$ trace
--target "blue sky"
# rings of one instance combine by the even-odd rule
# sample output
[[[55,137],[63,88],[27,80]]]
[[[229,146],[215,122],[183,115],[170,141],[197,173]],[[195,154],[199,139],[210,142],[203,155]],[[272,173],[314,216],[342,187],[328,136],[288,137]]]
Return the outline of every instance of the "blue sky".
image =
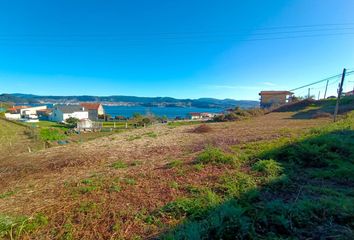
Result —
[[[303,0],[241,1],[235,0],[225,1],[191,0],[110,1],[26,0],[0,1],[0,93],[12,93],[16,92],[46,95],[112,95],[167,96],[181,98],[193,98],[206,97],[244,99],[258,99],[259,90],[288,90],[341,72],[343,67],[354,68],[354,1],[347,0]],[[348,91],[354,83],[348,82],[345,87]],[[324,87],[322,86],[312,88],[315,93]],[[335,83],[329,91],[335,92]]]

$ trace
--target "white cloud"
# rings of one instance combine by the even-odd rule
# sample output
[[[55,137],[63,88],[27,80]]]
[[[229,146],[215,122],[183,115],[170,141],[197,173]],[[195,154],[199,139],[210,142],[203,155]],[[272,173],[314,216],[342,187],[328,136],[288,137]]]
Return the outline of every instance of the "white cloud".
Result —
[[[276,86],[276,84],[271,82],[262,82],[263,85],[270,86]]]
[[[228,85],[207,85],[203,86],[206,87],[210,89],[245,89],[256,90],[260,88],[256,86],[244,86]]]

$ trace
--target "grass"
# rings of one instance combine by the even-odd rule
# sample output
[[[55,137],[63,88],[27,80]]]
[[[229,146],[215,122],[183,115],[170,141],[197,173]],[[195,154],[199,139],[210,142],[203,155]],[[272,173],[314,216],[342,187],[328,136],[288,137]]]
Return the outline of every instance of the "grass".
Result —
[[[126,122],[124,121],[125,122],[120,122],[116,121],[118,122],[102,122],[103,126],[103,127],[108,128],[108,127],[111,128],[125,128],[126,126]],[[129,120],[128,123],[128,128],[132,127],[133,125]]]
[[[152,138],[156,138],[159,136],[154,132],[149,132],[145,134],[147,136]]]
[[[0,195],[0,199],[3,199],[11,196],[17,193],[16,192],[16,191],[11,190],[13,191],[8,191],[1,194]]]
[[[43,141],[54,141],[63,140],[67,138],[67,135],[63,134],[61,130],[53,128],[43,128],[41,129],[40,130],[40,139]]]
[[[68,127],[64,124],[62,124],[50,121],[40,121],[36,123],[23,123],[31,127],[46,128],[56,128],[64,130],[68,130]]]
[[[112,167],[115,169],[120,169],[129,167],[128,166],[128,164],[119,160],[119,161],[114,162],[111,166]]]
[[[16,123],[9,121],[0,118],[0,157],[6,157],[15,153],[17,154],[25,152],[36,150],[42,148],[43,146],[42,144],[36,136],[34,135],[38,135],[25,125]]]
[[[204,191],[194,191],[191,196],[175,200],[162,208],[163,212],[176,219],[184,218],[182,224],[163,235],[161,239],[294,239],[315,238],[326,239],[330,238],[341,239],[353,239],[354,199],[353,180],[354,160],[354,112],[348,118],[337,123],[314,129],[298,138],[293,138],[248,144],[234,148],[235,155],[243,157],[244,163],[243,167],[251,167],[251,171],[234,170],[220,177],[219,183]],[[211,163],[225,162],[216,160],[223,159],[224,154],[218,149],[209,148],[200,155],[202,162]],[[317,179],[322,179],[322,185],[318,185]],[[348,184],[344,186],[336,182]],[[210,194],[206,197],[206,191]]]
[[[181,168],[183,165],[183,161],[181,160],[173,160],[166,165],[170,168]]]
[[[168,122],[168,124],[167,125],[172,128],[174,127],[185,126],[191,125],[195,125],[203,123],[202,121],[175,121],[173,122]]]
[[[228,154],[222,151],[221,149],[210,146],[208,146],[205,150],[198,155],[195,161],[198,164],[209,164],[207,163],[214,164],[231,164],[235,163],[235,158],[230,154]]]
[[[137,183],[135,179],[134,178],[126,177],[128,178],[124,178],[120,181],[128,185],[136,185]]]
[[[133,141],[139,139],[143,138],[141,137],[143,136],[135,135],[131,135],[133,136],[129,136],[127,139],[127,141]]]
[[[283,169],[283,168],[281,165],[281,164],[274,160],[270,159],[271,160],[261,160],[255,163],[252,168],[254,170],[262,173],[269,177],[274,177],[278,176],[282,173]]]
[[[328,123],[319,128],[297,131],[291,128],[293,123],[295,127],[308,123],[300,120],[290,121],[287,129],[282,131],[275,129],[269,134],[251,136],[252,142],[247,142],[250,138],[243,139],[235,146],[229,146],[236,141],[226,141],[221,144],[222,148],[210,146],[200,152],[200,145],[188,145],[188,155],[181,146],[182,153],[172,150],[157,156],[146,154],[155,149],[146,148],[138,152],[125,152],[123,156],[141,159],[142,166],[132,167],[130,162],[117,161],[118,169],[128,166],[130,171],[111,171],[107,168],[115,168],[112,163],[101,162],[97,165],[72,166],[61,169],[69,174],[65,186],[60,182],[57,187],[48,187],[48,194],[54,191],[58,198],[54,206],[47,205],[42,223],[37,224],[32,228],[27,226],[20,230],[24,220],[34,223],[35,213],[31,216],[9,216],[12,209],[23,207],[29,213],[33,206],[21,206],[14,201],[31,192],[21,188],[13,195],[8,196],[12,185],[0,183],[7,189],[1,192],[5,197],[0,200],[0,207],[12,206],[0,216],[0,239],[11,239],[11,233],[14,239],[131,239],[135,238],[186,239],[353,239],[354,199],[354,184],[352,176],[353,164],[354,114],[336,123]],[[229,129],[210,134],[211,140],[223,140],[227,137],[235,137],[227,132],[243,124],[231,123]],[[36,162],[32,166],[22,165],[9,166],[12,174],[17,169],[23,169],[31,174],[32,168],[39,171],[34,175],[40,177],[43,166]],[[45,206],[46,196],[28,195],[36,206]],[[26,175],[32,190],[36,190],[37,183],[42,187],[41,179],[32,180]],[[46,176],[55,176],[55,180],[65,176],[58,171],[46,172]],[[51,158],[50,151],[46,152],[45,159],[54,160],[61,156],[56,154]],[[85,171],[93,171],[98,173],[84,177]],[[164,168],[167,156],[174,156]],[[215,124],[215,129],[222,129],[224,124]],[[103,157],[116,156],[120,150]],[[91,158],[90,152],[82,158]],[[213,142],[206,139],[202,144]],[[100,156],[101,152],[91,157]],[[288,115],[279,114],[282,118]],[[64,188],[66,192],[60,192]]]
[[[32,233],[41,227],[42,227],[48,224],[48,219],[45,215],[41,214],[36,214],[35,216],[31,217],[19,216],[13,217],[2,215],[0,213],[0,238],[9,239],[19,239],[23,237],[24,235]]]

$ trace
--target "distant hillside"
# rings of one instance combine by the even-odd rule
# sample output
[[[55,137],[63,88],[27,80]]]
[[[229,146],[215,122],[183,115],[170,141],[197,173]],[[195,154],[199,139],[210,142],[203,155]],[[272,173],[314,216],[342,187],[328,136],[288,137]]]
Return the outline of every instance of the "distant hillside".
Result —
[[[152,106],[169,107],[192,107],[215,108],[228,108],[238,106],[244,108],[251,108],[260,106],[258,101],[239,100],[227,99],[222,100],[211,98],[189,99],[178,99],[167,97],[147,97],[125,96],[42,96],[27,94],[13,93],[15,94],[4,94],[0,95],[0,101],[14,102],[18,104],[39,103],[67,103],[90,102],[101,102],[104,104],[120,105],[141,106],[154,107]]]
[[[33,98],[29,97],[23,97],[10,94],[1,94],[0,97],[0,102],[5,102],[17,104],[32,104],[39,103],[39,101]]]

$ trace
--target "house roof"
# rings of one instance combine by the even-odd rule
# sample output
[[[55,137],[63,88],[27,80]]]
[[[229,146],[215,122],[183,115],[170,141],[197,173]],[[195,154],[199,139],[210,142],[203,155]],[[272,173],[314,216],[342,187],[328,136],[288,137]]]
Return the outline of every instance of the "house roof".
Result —
[[[347,96],[354,95],[354,90],[350,91],[349,91],[344,94]]]
[[[11,108],[6,109],[11,112],[15,112],[22,109],[29,108],[26,106],[14,106]]]
[[[289,91],[262,91],[258,94],[261,95],[292,95],[293,93]]]
[[[85,109],[90,110],[98,110],[101,105],[100,103],[81,103],[79,104],[85,108]]]
[[[188,114],[191,116],[201,116],[202,114],[198,112],[192,112]]]
[[[86,111],[84,110],[86,109],[82,106],[78,105],[55,105],[54,108],[59,110],[64,113],[82,112]]]

